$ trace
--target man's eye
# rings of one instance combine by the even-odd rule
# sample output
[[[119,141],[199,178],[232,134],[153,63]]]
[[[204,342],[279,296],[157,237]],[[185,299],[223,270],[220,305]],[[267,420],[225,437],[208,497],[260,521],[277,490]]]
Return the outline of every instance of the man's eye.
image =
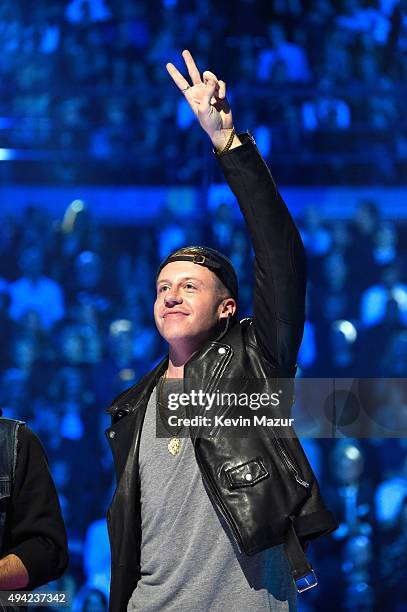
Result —
[[[190,283],[188,283],[184,286],[188,289],[195,289],[195,286],[192,284]]]
[[[161,293],[165,291],[167,288],[168,290],[168,286],[161,286],[158,291],[160,292],[158,293]]]

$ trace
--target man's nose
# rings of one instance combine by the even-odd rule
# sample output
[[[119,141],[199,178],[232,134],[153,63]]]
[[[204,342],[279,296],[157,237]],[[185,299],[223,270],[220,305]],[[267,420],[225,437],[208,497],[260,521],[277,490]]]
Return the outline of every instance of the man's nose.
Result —
[[[171,290],[170,292],[166,293],[164,301],[166,306],[170,306],[182,303],[182,298],[179,292],[175,290]]]

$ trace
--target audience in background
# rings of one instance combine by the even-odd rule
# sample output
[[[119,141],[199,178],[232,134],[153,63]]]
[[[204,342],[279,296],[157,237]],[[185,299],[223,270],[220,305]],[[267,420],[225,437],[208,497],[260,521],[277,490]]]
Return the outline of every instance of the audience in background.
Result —
[[[105,0],[68,0],[60,3],[38,0],[34,9],[25,2],[2,1],[0,9],[0,44],[3,52],[0,70],[0,132],[3,148],[12,150],[8,163],[18,181],[93,182],[97,175],[102,182],[156,182],[200,180],[202,164],[195,156],[201,142],[198,132],[186,130],[191,120],[190,111],[176,94],[164,68],[167,61],[179,61],[178,46],[191,47],[201,67],[213,67],[227,82],[230,97],[239,89],[234,105],[237,127],[256,132],[263,151],[285,182],[307,183],[340,181],[401,183],[406,170],[406,138],[403,123],[404,93],[400,85],[407,75],[406,10],[405,0],[372,1],[294,0],[237,0],[231,21],[230,4],[204,0],[155,0],[148,2]],[[250,95],[252,111],[249,122],[243,109]],[[310,173],[309,160],[314,160],[324,172]]]

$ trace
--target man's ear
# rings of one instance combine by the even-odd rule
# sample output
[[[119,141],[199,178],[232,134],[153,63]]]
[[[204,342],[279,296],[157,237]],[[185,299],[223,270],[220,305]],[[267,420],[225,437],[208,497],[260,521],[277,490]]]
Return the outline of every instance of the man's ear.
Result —
[[[230,318],[235,314],[237,307],[235,299],[231,297],[227,298],[225,298],[222,303],[222,310],[220,316],[221,319],[227,318],[229,317]]]

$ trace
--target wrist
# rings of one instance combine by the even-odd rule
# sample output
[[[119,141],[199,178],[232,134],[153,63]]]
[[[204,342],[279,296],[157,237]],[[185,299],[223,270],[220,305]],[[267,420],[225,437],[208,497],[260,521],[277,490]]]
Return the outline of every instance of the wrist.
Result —
[[[221,151],[225,147],[230,136],[234,128],[229,128],[217,130],[214,134],[210,135],[211,140],[214,147],[217,151]]]
[[[235,132],[233,127],[229,128],[226,128],[219,130],[210,136],[212,143],[216,152],[220,153],[224,151],[225,147],[229,150],[241,144],[240,140]],[[234,136],[230,144],[229,142],[233,132]]]

